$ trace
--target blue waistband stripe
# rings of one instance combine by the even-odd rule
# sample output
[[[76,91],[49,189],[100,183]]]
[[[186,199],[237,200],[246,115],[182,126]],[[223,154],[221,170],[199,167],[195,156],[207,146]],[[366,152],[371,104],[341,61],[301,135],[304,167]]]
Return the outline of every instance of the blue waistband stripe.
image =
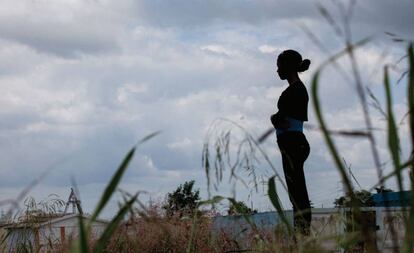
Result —
[[[276,129],[276,134],[279,135],[285,132],[290,131],[294,131],[303,132],[303,121],[298,120],[290,117],[286,117],[286,120],[290,123],[290,127],[287,129]]]

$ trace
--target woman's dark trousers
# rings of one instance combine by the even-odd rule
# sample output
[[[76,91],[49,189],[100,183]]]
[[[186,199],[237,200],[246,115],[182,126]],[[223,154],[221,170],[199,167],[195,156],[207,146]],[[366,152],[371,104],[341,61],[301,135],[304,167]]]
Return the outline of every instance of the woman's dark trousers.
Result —
[[[293,206],[294,220],[294,225],[295,231],[299,232],[305,235],[309,235],[310,231],[311,217],[311,208],[306,185],[304,173],[304,163],[308,156],[309,156],[310,150],[309,144],[305,136],[302,132],[295,132],[288,132],[278,135],[277,139],[278,145],[281,151],[282,155],[283,168],[284,172],[290,200]]]

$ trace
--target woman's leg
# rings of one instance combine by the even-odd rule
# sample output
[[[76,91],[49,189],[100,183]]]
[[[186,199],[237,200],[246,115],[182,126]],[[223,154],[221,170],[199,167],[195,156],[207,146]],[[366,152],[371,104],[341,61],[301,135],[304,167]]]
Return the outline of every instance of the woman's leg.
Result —
[[[308,235],[310,231],[311,216],[310,203],[306,185],[303,166],[305,161],[309,154],[310,149],[305,137],[300,135],[289,135],[289,138],[285,138],[278,142],[282,153],[283,168],[291,202],[292,202],[294,215],[294,222],[295,230],[299,231],[303,234]]]

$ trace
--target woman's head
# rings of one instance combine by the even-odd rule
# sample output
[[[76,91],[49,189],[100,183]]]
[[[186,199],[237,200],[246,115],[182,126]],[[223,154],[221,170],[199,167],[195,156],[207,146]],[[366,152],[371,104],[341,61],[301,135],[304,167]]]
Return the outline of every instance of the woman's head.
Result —
[[[277,61],[277,67],[278,67],[277,71],[279,75],[279,77],[283,80],[287,79],[288,77],[292,75],[296,75],[298,72],[302,72],[306,71],[309,67],[310,63],[311,63],[309,59],[306,59],[302,60],[302,57],[297,51],[293,50],[288,50],[284,51],[278,56]]]

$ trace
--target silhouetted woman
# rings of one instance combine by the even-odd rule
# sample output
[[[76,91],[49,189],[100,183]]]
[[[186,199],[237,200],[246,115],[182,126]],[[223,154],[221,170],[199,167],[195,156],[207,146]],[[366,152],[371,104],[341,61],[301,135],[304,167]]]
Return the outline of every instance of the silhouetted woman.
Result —
[[[271,121],[276,130],[277,142],[282,155],[283,168],[284,172],[290,200],[293,206],[295,231],[299,232],[305,235],[309,235],[311,219],[310,204],[305,179],[303,165],[309,154],[310,150],[308,142],[303,132],[303,122],[308,120],[307,111],[309,98],[306,88],[300,79],[298,73],[305,71],[309,68],[310,62],[308,59],[302,60],[302,56],[296,51],[292,50],[286,50],[279,55],[277,59],[277,71],[281,80],[288,80],[289,86],[282,92],[277,104],[278,112],[271,116]]]

